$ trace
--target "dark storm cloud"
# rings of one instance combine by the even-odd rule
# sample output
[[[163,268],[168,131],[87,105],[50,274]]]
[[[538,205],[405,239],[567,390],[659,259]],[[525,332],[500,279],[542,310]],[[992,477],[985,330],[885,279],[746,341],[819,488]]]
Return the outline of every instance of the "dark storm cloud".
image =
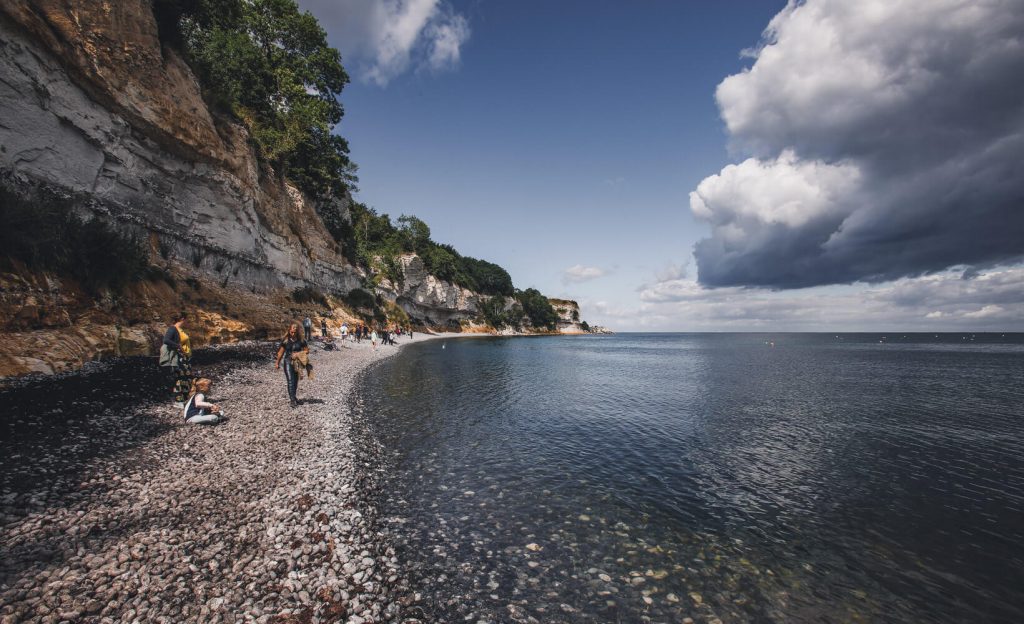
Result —
[[[1024,3],[1019,0],[933,0],[922,2],[811,0],[790,5],[772,21],[752,69],[724,80],[715,94],[735,147],[753,156],[704,180],[691,195],[691,210],[712,225],[712,235],[695,246],[700,283],[710,286],[758,286],[788,288],[859,281],[876,282],[937,271],[956,265],[990,266],[1024,258],[1024,58]]]

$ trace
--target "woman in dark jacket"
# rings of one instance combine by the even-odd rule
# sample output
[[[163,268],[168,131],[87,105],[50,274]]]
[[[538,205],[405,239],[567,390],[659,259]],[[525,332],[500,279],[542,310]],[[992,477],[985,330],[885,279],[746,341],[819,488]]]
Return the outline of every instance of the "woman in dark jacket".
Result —
[[[293,354],[301,351],[308,354],[309,350],[308,345],[301,332],[298,323],[291,323],[287,333],[280,343],[276,357],[276,368],[281,369],[282,358],[284,361],[284,368],[290,402],[291,407],[296,407],[299,403],[296,397],[298,380],[298,376],[293,366],[292,359]]]
[[[182,407],[189,396],[192,382],[192,374],[190,362],[191,356],[190,339],[184,329],[186,314],[182,311],[176,315],[164,335],[160,353],[160,365],[169,369],[169,374],[172,379],[172,393],[177,407]]]

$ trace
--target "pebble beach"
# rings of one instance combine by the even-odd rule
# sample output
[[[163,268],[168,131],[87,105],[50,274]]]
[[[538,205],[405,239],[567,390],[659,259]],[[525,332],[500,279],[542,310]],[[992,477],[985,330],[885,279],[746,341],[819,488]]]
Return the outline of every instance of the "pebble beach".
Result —
[[[289,409],[283,374],[272,365],[272,345],[234,347],[248,356],[201,366],[198,372],[215,380],[213,399],[223,405],[229,420],[218,426],[187,425],[170,401],[140,400],[144,392],[126,381],[119,390],[87,390],[89,377],[149,375],[152,387],[156,361],[123,362],[117,371],[97,370],[2,391],[18,408],[7,423],[0,512],[0,622],[350,622],[354,624],[399,620],[414,595],[405,584],[386,529],[379,525],[372,500],[379,470],[372,441],[353,442],[349,395],[359,373],[375,362],[395,354],[400,347],[349,342],[336,351],[313,350],[316,378],[299,382],[300,407]]]

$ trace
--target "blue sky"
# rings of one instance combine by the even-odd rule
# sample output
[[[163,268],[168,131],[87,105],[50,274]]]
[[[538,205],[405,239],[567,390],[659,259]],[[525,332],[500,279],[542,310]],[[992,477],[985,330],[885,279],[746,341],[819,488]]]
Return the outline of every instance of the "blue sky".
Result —
[[[966,252],[926,265],[935,256],[893,271],[850,272],[862,263],[847,254],[827,274],[765,267],[829,266],[825,259],[768,256],[780,247],[756,247],[785,223],[787,235],[799,235],[827,214],[843,214],[845,227],[861,214],[813,203],[824,191],[840,205],[858,189],[824,187],[828,180],[860,178],[870,168],[843,152],[825,153],[810,138],[815,128],[796,127],[784,140],[768,141],[769,130],[751,123],[748,102],[758,102],[767,111],[793,109],[801,100],[770,102],[752,79],[716,99],[716,88],[727,78],[760,63],[764,80],[786,82],[771,75],[771,58],[754,50],[773,17],[780,14],[777,46],[794,66],[811,63],[803,79],[815,79],[814,59],[799,59],[798,29],[860,28],[865,17],[823,5],[796,15],[784,2],[441,2],[437,0],[300,0],[323,24],[354,79],[341,96],[347,114],[337,130],[348,139],[361,177],[358,199],[389,215],[416,214],[431,226],[433,239],[507,268],[517,286],[580,300],[585,318],[623,330],[808,329],[955,329],[985,325],[1007,330],[1024,325],[1005,293],[1023,280],[1013,241],[998,261]],[[894,290],[915,289],[920,279],[941,279],[944,292],[962,291],[961,273],[978,263],[1001,285],[991,300],[964,302],[962,294],[909,307]],[[760,209],[763,230],[751,231],[747,205]],[[690,195],[700,187],[706,211],[697,218]],[[715,251],[734,244],[738,228],[747,236],[739,253]],[[875,311],[853,318],[843,310],[862,303]],[[793,192],[764,193],[764,185]],[[694,244],[709,239],[695,259]],[[800,206],[780,217],[780,206]],[[808,184],[815,193],[799,195]]]

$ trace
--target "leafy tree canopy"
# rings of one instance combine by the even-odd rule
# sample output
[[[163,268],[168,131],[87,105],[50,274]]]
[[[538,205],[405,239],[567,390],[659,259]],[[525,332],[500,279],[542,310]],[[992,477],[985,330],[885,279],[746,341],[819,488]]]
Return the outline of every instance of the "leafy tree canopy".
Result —
[[[522,291],[517,291],[516,296],[531,324],[535,327],[552,330],[556,328],[558,319],[558,315],[549,301],[545,296],[535,289],[531,288]]]
[[[418,217],[403,214],[394,225],[387,214],[378,214],[375,210],[360,203],[354,203],[351,210],[352,222],[348,229],[344,246],[349,251],[351,260],[366,267],[380,270],[395,283],[399,282],[400,267],[393,260],[403,252],[416,252],[423,261],[428,272],[436,277],[486,295],[512,296],[515,292],[511,278],[502,267],[489,262],[462,255],[449,245],[436,243],[432,240],[429,226]]]
[[[349,80],[337,50],[327,45],[326,34],[312,14],[300,11],[294,0],[153,0],[162,40],[181,49],[196,73],[212,106],[244,122],[261,155],[278,171],[315,198],[340,194],[355,181],[355,167],[350,160],[348,142],[331,132],[344,114],[337,97]]]

